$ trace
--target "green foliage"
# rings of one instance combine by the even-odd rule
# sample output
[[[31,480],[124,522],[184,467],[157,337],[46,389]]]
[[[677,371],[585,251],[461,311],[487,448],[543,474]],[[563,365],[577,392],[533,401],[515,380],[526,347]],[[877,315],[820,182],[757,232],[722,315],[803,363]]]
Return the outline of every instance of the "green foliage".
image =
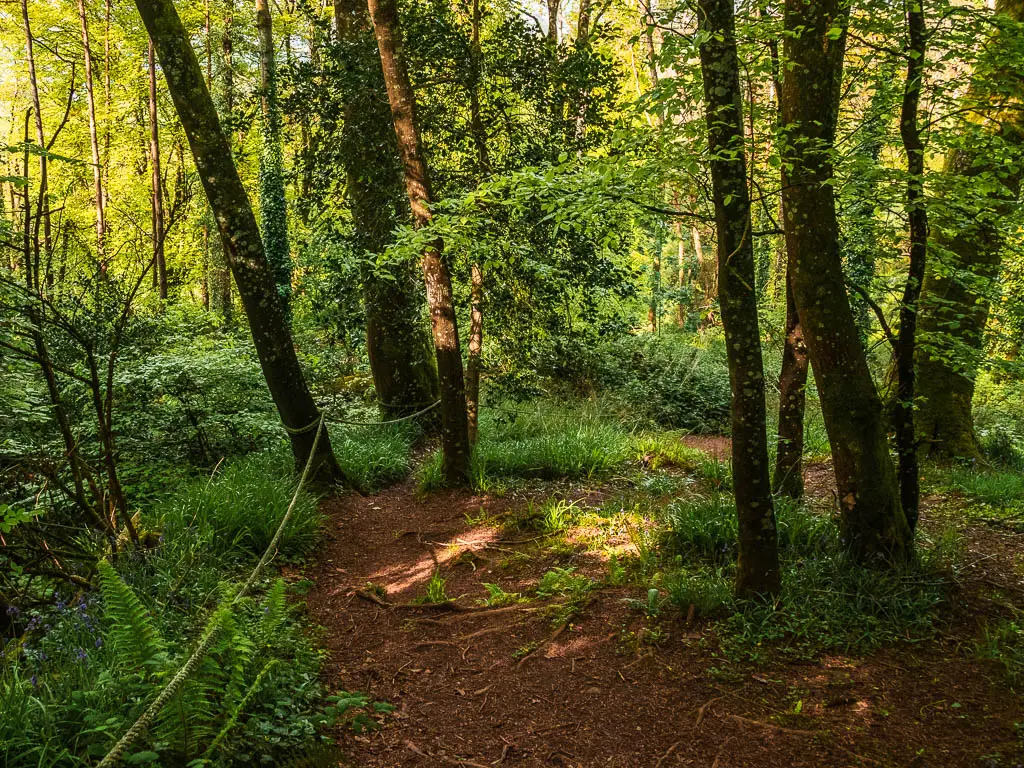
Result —
[[[361,492],[373,492],[403,479],[410,471],[410,452],[415,434],[415,428],[398,425],[387,427],[348,427],[341,425],[332,428],[331,438],[336,458],[346,478]]]
[[[958,555],[956,538],[926,540],[918,562],[893,570],[865,568],[850,560],[842,547],[834,524],[828,517],[800,505],[778,501],[776,506],[783,584],[782,592],[775,601],[738,601],[731,595],[736,551],[736,520],[731,497],[721,495],[677,502],[665,512],[667,554],[675,558],[663,581],[670,598],[685,614],[692,604],[700,615],[713,616],[727,613],[718,630],[723,650],[732,658],[764,661],[771,652],[808,659],[826,651],[869,652],[886,644],[923,641],[933,636],[953,583],[950,570]]]
[[[995,508],[1018,508],[1024,505],[1024,474],[1014,471],[987,470],[979,468],[954,466],[949,468],[931,468],[925,472],[929,484],[943,491],[953,491],[961,493],[971,499]]]
[[[976,651],[980,657],[997,662],[1002,668],[1009,683],[1016,688],[1024,678],[1024,628],[1019,620],[1001,621],[993,626],[986,627]]]
[[[152,674],[158,671],[155,667],[166,663],[166,647],[147,611],[129,586],[125,584],[107,560],[98,562],[98,571],[108,630],[107,640],[112,644],[129,669]]]
[[[608,416],[592,408],[559,407],[546,403],[535,403],[532,408],[505,412],[487,409],[481,418],[480,437],[472,460],[472,475],[475,487],[485,489],[495,478],[539,478],[546,479],[602,476],[621,465],[631,453],[631,437]],[[424,463],[420,473],[420,486],[424,491],[440,487],[440,455],[435,454]]]
[[[229,464],[214,480],[196,480],[158,508],[157,516],[162,522],[164,540],[199,539],[203,549],[229,557],[262,554],[272,538],[291,500],[296,480],[286,457],[273,454],[256,454]],[[282,558],[294,560],[307,554],[318,542],[320,517],[315,497],[302,490],[279,546]]]
[[[488,607],[498,607],[523,602],[524,598],[518,593],[511,593],[506,591],[499,585],[495,583],[484,583],[483,585],[487,592],[487,596],[482,600],[482,604]]]
[[[440,604],[449,602],[451,598],[447,595],[446,588],[447,580],[440,575],[439,571],[435,570],[426,584],[425,593],[418,601],[427,604]]]

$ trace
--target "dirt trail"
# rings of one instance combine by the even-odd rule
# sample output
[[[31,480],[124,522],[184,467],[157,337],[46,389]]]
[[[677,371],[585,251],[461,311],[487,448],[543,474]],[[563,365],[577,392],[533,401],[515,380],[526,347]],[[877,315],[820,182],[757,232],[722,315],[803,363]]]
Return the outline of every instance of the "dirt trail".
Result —
[[[397,707],[381,729],[363,736],[339,733],[343,753],[353,766],[546,766],[668,768],[675,765],[720,768],[887,766],[984,767],[983,756],[1014,744],[1013,722],[1024,719],[1018,699],[997,685],[994,669],[940,650],[892,652],[866,659],[828,657],[815,664],[737,670],[712,656],[715,643],[708,627],[678,619],[664,623],[667,634],[656,647],[644,641],[645,620],[623,600],[638,596],[636,587],[598,590],[571,625],[555,625],[539,608],[541,600],[490,611],[478,608],[487,583],[498,583],[508,592],[527,591],[553,564],[567,565],[599,578],[607,568],[595,553],[539,555],[529,533],[504,534],[494,524],[468,522],[494,518],[526,504],[526,499],[481,497],[446,491],[419,500],[408,482],[371,497],[348,495],[325,502],[330,527],[319,562],[307,575],[315,582],[308,601],[313,618],[327,629],[323,638],[330,655],[324,675],[328,686],[366,692]],[[446,577],[446,593],[471,612],[412,605],[436,570]],[[387,590],[381,605],[365,589],[369,581]]]

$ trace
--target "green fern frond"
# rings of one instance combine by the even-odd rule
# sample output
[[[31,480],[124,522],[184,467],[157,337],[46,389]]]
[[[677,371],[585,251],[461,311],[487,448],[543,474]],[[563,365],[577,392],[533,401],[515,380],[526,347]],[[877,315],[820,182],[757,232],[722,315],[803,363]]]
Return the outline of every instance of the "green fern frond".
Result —
[[[260,641],[266,645],[273,645],[276,637],[287,616],[286,585],[285,579],[277,578],[269,590],[263,603],[263,614],[258,629]]]
[[[108,561],[103,560],[98,563],[99,582],[105,608],[105,617],[108,627],[108,639],[128,665],[136,669],[157,672],[162,664],[167,659],[166,644],[145,607]]]

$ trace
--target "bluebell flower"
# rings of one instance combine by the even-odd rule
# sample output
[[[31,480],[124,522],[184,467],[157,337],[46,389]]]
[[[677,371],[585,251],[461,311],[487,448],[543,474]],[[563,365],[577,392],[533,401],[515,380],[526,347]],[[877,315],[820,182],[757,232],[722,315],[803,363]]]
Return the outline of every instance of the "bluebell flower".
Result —
[[[9,605],[6,610],[6,615],[14,617],[20,615],[20,609],[13,605]]]
[[[87,654],[83,648],[79,647],[76,651],[76,656],[79,661],[85,661],[87,658]]]
[[[33,687],[38,687],[38,680],[36,675],[32,675],[30,679],[30,682]]]
[[[103,643],[103,641],[102,637],[97,637],[95,641],[95,647],[98,648],[102,647]]]

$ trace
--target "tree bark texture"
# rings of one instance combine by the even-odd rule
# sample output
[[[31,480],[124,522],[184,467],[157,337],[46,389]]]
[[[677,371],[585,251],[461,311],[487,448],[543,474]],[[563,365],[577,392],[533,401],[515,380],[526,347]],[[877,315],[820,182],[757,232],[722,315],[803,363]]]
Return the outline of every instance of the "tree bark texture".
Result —
[[[432,324],[432,329],[441,393],[443,466],[442,473],[445,484],[454,486],[468,483],[470,451],[463,368],[449,269],[443,257],[443,243],[438,239],[424,250],[421,260]],[[369,0],[368,4],[377,42],[411,209],[416,227],[429,226],[432,221],[430,187],[415,116],[415,99],[405,62],[395,0]]]
[[[754,276],[754,260],[750,208],[743,141],[741,95],[732,0],[700,0],[698,8],[701,30],[709,35],[700,48],[718,242],[719,297],[730,372],[734,487],[739,529],[739,555],[737,569],[737,592],[742,596],[778,593],[780,583],[776,527],[770,483],[763,367]]]
[[[806,384],[809,367],[807,350],[791,287],[786,279],[786,318],[785,339],[779,385],[779,405],[776,461],[774,473],[774,488],[777,493],[795,500],[802,498],[804,489],[803,473],[804,422],[806,398]]]
[[[216,220],[247,317],[263,372],[283,423],[288,431],[297,466],[303,465],[312,451],[320,414],[303,376],[250,203],[233,162],[229,144],[218,120],[216,110],[187,34],[171,0],[137,0],[136,4],[154,46]],[[328,433],[324,429],[316,449],[315,470],[320,478],[336,478],[341,474],[333,454]]]
[[[890,457],[882,405],[870,373],[847,296],[840,257],[831,158],[837,119],[848,11],[841,0],[821,0],[812,4],[801,0],[786,0],[785,15],[787,72],[783,82],[783,166],[788,172],[783,194],[790,281],[818,389],[832,452],[841,512],[841,536],[858,560],[885,563],[905,559],[911,550],[911,532],[901,507],[895,471]]]
[[[999,221],[1011,213],[1020,190],[1021,174],[1017,164],[1008,165],[1009,172],[987,160],[984,134],[1018,148],[1024,141],[1024,116],[1021,111],[1024,89],[1018,75],[983,60],[984,76],[976,74],[965,99],[968,104],[989,104],[992,109],[984,110],[984,127],[975,128],[980,133],[974,147],[956,148],[946,158],[944,175],[968,180],[986,175],[996,177],[1001,187],[988,192],[979,212],[976,201],[950,226],[933,228],[920,305],[920,343],[916,351],[918,408],[915,421],[919,439],[927,443],[929,455],[936,458],[980,458],[980,452],[974,431],[972,406],[976,377],[983,354],[984,334],[990,311],[991,288],[1000,275],[1004,240]],[[995,12],[1018,24],[1024,21],[1023,0],[998,0]],[[1002,49],[1010,44],[1003,36],[1020,34],[1020,30],[1008,25],[994,36],[988,54],[997,60]]]
[[[357,248],[368,256],[385,251],[408,203],[404,198],[402,172],[379,60],[365,0],[336,0],[334,7],[336,31],[351,58],[352,85],[346,94],[341,141],[347,179],[346,192],[352,209]],[[395,418],[414,413],[439,399],[439,384],[429,336],[421,318],[422,296],[418,288],[415,264],[396,265],[391,269],[390,278],[381,275],[367,263],[361,268],[368,354],[377,397],[384,417]],[[439,423],[437,419],[427,419],[425,424]]]

